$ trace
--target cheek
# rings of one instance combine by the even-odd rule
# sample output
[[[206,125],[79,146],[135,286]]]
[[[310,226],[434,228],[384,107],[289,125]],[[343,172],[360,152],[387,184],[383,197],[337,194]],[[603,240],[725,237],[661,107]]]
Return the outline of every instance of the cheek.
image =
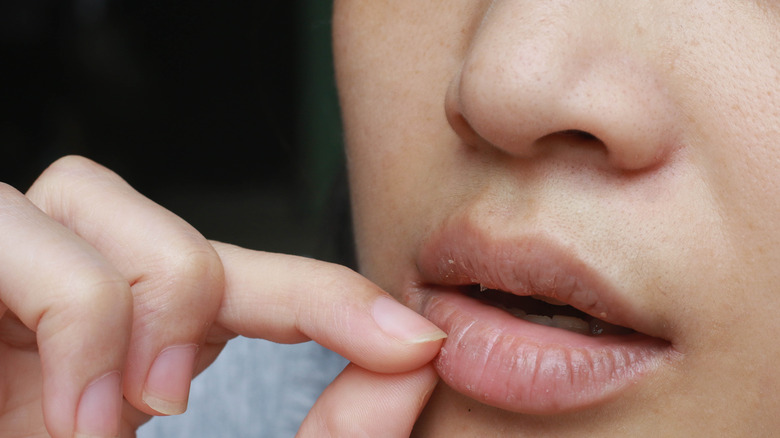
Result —
[[[459,183],[449,178],[450,156],[437,153],[441,146],[447,145],[448,136],[409,135],[415,128],[407,124],[409,130],[390,130],[383,136],[383,141],[379,144],[368,141],[353,141],[349,152],[350,182],[352,194],[354,223],[359,265],[362,273],[390,291],[390,284],[398,280],[392,275],[399,270],[408,271],[420,242],[432,226],[450,214],[458,203],[453,188]]]
[[[727,44],[704,41],[701,53],[718,53],[718,58],[699,56],[698,63],[699,86],[709,92],[700,92],[698,100],[690,100],[691,111],[700,122],[690,128],[696,135],[696,142],[690,146],[696,153],[694,160],[701,179],[708,188],[710,197],[721,224],[716,235],[709,238],[721,240],[727,248],[729,257],[723,258],[732,262],[733,282],[730,288],[721,287],[724,302],[733,302],[730,314],[741,313],[754,323],[741,322],[740,327],[751,326],[755,329],[778,325],[759,316],[780,311],[780,243],[780,126],[780,100],[775,92],[780,88],[777,67],[780,63],[777,41],[780,37],[776,23],[757,23],[749,29],[734,28],[722,31],[734,36]],[[772,41],[776,43],[755,45],[755,41]]]
[[[780,404],[776,395],[780,382],[776,370],[780,349],[774,334],[780,330],[780,265],[780,137],[780,100],[775,92],[780,88],[777,67],[780,63],[777,23],[756,22],[749,28],[712,28],[713,34],[732,35],[729,39],[700,38],[687,55],[688,65],[677,65],[690,75],[687,85],[678,90],[686,105],[686,113],[692,115],[687,129],[691,134],[691,162],[698,172],[697,177],[706,189],[703,195],[718,226],[705,227],[690,236],[691,246],[698,251],[698,257],[682,260],[680,272],[690,289],[689,320],[692,326],[698,315],[706,315],[707,319],[698,318],[696,331],[702,336],[697,356],[700,369],[712,370],[707,378],[718,379],[725,375],[741,376],[723,384],[722,393],[741,394],[752,413],[744,413],[743,419],[763,412],[770,419]],[[711,254],[701,248],[712,243],[718,245],[719,252]],[[699,385],[706,388],[706,380]]]
[[[429,223],[435,212],[446,208],[440,204],[452,196],[444,193],[447,184],[439,176],[446,173],[447,161],[452,159],[446,151],[459,141],[449,127],[444,112],[444,98],[447,87],[459,65],[471,27],[472,9],[483,2],[452,0],[446,3],[447,14],[437,13],[443,2],[401,1],[371,3],[370,7],[347,1],[338,2],[334,23],[336,69],[344,122],[359,262],[363,273],[378,282],[403,259],[410,259],[415,242],[421,235],[423,224]]]

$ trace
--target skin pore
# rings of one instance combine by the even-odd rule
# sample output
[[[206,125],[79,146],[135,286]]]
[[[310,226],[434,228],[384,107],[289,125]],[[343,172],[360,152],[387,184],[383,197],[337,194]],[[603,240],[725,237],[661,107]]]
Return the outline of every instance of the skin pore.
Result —
[[[374,1],[336,0],[334,20],[334,49],[345,126],[360,273],[451,333],[442,350],[453,358],[468,350],[475,360],[459,359],[454,365],[441,356],[435,364],[443,379],[415,428],[419,436],[747,436],[768,436],[778,429],[780,344],[774,340],[780,326],[780,280],[780,146],[776,145],[780,126],[780,6],[760,1],[656,1],[378,0]],[[621,324],[659,342],[658,350],[638,349],[651,358],[595,385],[597,394],[578,402],[565,393],[542,407],[538,401],[544,387],[521,403],[484,383],[485,376],[517,358],[507,345],[527,339],[523,326],[491,310],[466,328],[442,313],[468,320],[475,303],[438,290],[451,287],[447,275],[470,277],[454,286],[496,280],[489,288],[502,289],[506,273],[520,277],[587,282],[597,276],[594,306],[604,304]],[[532,344],[558,351],[547,330]],[[560,291],[557,286],[516,286],[552,296]],[[506,385],[523,377],[523,367],[507,372]],[[442,253],[445,267],[430,268]],[[447,254],[452,255],[453,271],[446,271]],[[574,368],[570,357],[559,369]],[[481,372],[480,382],[468,379]]]

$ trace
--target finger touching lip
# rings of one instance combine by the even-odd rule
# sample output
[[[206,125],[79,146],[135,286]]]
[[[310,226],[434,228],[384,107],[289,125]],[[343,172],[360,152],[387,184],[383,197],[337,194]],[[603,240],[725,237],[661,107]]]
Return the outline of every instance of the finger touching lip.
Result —
[[[650,315],[644,314],[630,297],[615,288],[597,272],[552,239],[539,235],[505,239],[492,238],[467,223],[452,223],[427,240],[417,260],[419,280],[412,282],[404,293],[406,301],[449,334],[436,361],[437,370],[444,381],[459,392],[493,406],[517,412],[536,414],[551,414],[582,409],[613,399],[674,359],[678,355],[660,324]]]

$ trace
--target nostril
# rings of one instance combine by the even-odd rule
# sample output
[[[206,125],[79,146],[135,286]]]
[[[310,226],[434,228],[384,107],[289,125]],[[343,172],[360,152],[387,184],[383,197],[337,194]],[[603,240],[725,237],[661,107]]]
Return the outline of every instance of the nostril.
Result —
[[[600,137],[588,131],[576,129],[567,129],[563,130],[557,130],[545,135],[534,142],[533,151],[529,156],[535,155],[540,156],[554,156],[561,157],[568,156],[572,159],[577,160],[585,160],[594,163],[603,163],[610,159],[611,152],[608,147]]]
[[[560,131],[552,135],[557,134],[563,136],[569,137],[573,137],[576,139],[584,141],[598,141],[599,139],[594,135],[587,132],[580,130],[573,129],[567,130]]]

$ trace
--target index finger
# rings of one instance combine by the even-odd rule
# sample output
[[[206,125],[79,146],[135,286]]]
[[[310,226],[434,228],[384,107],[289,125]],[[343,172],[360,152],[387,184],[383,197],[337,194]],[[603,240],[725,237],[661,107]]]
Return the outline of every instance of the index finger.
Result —
[[[43,389],[43,413],[49,433],[56,437],[72,436],[75,431],[93,435],[112,434],[118,432],[121,401],[120,375],[128,344],[132,313],[132,297],[129,285],[119,272],[90,245],[42,212],[20,193],[11,187],[0,183],[0,300],[30,331],[35,332],[41,361]],[[11,381],[24,370],[12,369],[8,375],[2,375],[4,381]]]
[[[225,297],[217,319],[218,324],[240,335],[285,343],[293,343],[313,340],[368,370],[384,373],[397,373],[417,369],[429,362],[438,354],[445,333],[429,321],[401,304],[368,280],[346,267],[301,257],[253,251],[213,242],[225,269]]]

